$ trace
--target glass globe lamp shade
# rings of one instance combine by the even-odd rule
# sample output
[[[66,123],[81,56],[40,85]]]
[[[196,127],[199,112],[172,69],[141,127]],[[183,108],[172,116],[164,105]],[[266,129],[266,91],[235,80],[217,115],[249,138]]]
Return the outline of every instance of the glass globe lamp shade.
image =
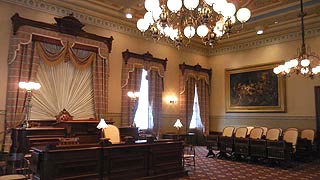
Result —
[[[292,63],[290,61],[286,61],[288,62],[285,62],[284,66],[287,68],[291,68],[292,67]]]
[[[148,29],[149,25],[145,20],[144,18],[140,18],[137,22],[137,28],[142,32],[144,32]]]
[[[314,74],[318,74],[320,71],[320,66],[315,66],[317,67],[312,68],[312,73]]]
[[[216,1],[214,0],[204,0],[205,2],[206,3],[211,6],[212,6],[212,4]]]
[[[178,35],[178,29],[172,29],[169,36],[172,41],[173,39],[173,42]]]
[[[155,22],[156,21],[159,19],[162,12],[161,8],[159,7],[155,8],[152,12],[152,16]]]
[[[184,31],[184,35],[188,38],[190,39],[191,38],[195,35],[195,28],[193,26],[189,25],[185,27]]]
[[[213,30],[217,37],[222,37],[224,33],[222,33],[224,32],[220,30],[218,26],[215,26],[214,30]]]
[[[240,8],[237,12],[236,16],[238,20],[242,23],[244,23],[250,19],[251,15],[251,11],[247,8]]]
[[[34,81],[33,85],[32,85],[34,90],[38,90],[42,87],[41,86],[39,83],[35,83]]]
[[[182,5],[182,1],[180,0],[168,0],[167,2],[167,6],[169,10],[173,12],[177,12],[181,9]]]
[[[20,87],[18,88],[25,89],[26,89],[27,85],[27,83],[25,82],[19,82],[18,86]]]
[[[273,70],[273,71],[275,74],[279,74],[280,72],[278,67],[275,67]]]
[[[203,24],[203,25],[198,26],[197,30],[197,34],[202,38],[208,34],[209,30],[207,26]]]
[[[301,66],[306,67],[310,65],[310,60],[308,59],[305,59],[301,60],[301,64],[300,62]]]
[[[222,11],[222,15],[225,17],[230,17],[234,15],[236,11],[236,8],[234,4],[232,3],[228,3],[224,6],[224,10]]]
[[[292,59],[291,61],[290,59],[291,66],[294,67],[298,66],[299,63],[297,59]]]
[[[172,28],[168,26],[167,25],[164,29],[164,35],[167,37],[171,34]]]
[[[150,11],[151,12],[146,12],[144,16],[144,18],[147,23],[148,25],[149,23],[149,25],[154,23],[152,12]]]
[[[145,0],[145,5],[144,3],[146,10],[151,12],[152,11],[156,8],[159,7],[159,0]]]
[[[225,11],[225,8],[227,5],[228,4],[227,1],[223,0],[215,0],[212,6],[213,10],[219,14],[223,14],[221,13]]]
[[[183,2],[185,7],[190,10],[191,10],[195,9],[198,5],[199,4],[199,0],[184,0],[184,2]]]
[[[303,69],[302,67],[300,72],[303,74],[307,74],[309,72],[309,68],[304,67]]]

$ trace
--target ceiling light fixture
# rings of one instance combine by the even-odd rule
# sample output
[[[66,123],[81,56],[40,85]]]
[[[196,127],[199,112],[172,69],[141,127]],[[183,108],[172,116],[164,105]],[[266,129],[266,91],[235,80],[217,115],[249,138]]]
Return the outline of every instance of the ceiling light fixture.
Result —
[[[128,9],[125,9],[125,12],[124,10],[126,18],[128,19],[132,19],[133,18],[132,11],[130,8],[126,8]]]
[[[305,14],[306,15],[303,10],[303,0],[300,0],[300,8],[301,26],[301,30],[302,42],[301,49],[298,49],[298,53],[297,57],[296,57],[291,60],[286,61],[284,64],[278,66],[273,69],[273,72],[279,76],[287,77],[291,75],[292,74],[301,74],[313,78],[315,75],[320,74],[320,58],[313,52],[311,52],[311,48],[306,49],[305,40],[304,18]]]
[[[258,35],[260,35],[264,34],[264,27],[260,25],[255,27],[256,33]]]
[[[170,0],[145,0],[145,7],[147,11],[142,19],[137,20],[137,28],[144,34],[148,29],[153,40],[158,40],[164,37],[168,37],[169,41],[173,41],[178,48],[182,46],[190,43],[192,37],[196,34],[200,37],[205,45],[214,46],[225,34],[230,35],[232,26],[236,23],[236,17],[242,24],[249,20],[251,13],[248,8],[241,8],[236,12],[236,8],[233,3],[229,3],[225,0],[182,0]]]

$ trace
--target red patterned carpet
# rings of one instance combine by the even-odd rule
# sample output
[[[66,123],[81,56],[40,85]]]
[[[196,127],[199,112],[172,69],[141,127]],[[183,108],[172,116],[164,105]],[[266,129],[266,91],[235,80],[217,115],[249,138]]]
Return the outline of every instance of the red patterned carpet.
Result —
[[[236,180],[240,179],[253,180],[314,180],[320,180],[320,160],[315,160],[309,163],[294,163],[294,167],[288,169],[284,169],[277,166],[273,167],[270,167],[266,165],[252,164],[245,162],[241,162],[228,160],[224,160],[215,158],[206,158],[207,151],[206,147],[202,146],[198,146],[196,149],[196,167],[195,169],[188,167],[189,173],[188,171],[189,176],[180,178],[174,180],[225,180]]]

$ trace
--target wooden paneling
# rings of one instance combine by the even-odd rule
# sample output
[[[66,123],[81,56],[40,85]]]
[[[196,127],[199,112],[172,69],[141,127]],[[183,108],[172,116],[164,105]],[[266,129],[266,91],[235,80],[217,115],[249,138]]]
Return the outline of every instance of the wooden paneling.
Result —
[[[33,179],[42,180],[51,180],[62,179],[66,180],[77,179],[104,179],[113,180],[146,179],[167,179],[182,176],[186,176],[187,174],[182,165],[182,141],[172,141],[148,143],[145,140],[143,143],[110,145],[105,147],[98,145],[80,145],[53,147],[50,149],[43,147],[33,148],[33,153],[31,157],[31,168],[34,173]]]

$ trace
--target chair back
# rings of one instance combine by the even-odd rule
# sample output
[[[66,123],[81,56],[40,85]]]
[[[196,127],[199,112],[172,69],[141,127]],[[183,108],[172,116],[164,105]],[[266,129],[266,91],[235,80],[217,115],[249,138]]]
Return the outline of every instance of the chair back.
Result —
[[[288,130],[294,130],[298,131],[298,129],[294,127],[290,127],[290,128],[285,129]]]
[[[250,136],[249,134],[250,139],[261,139],[263,135],[263,129],[259,127],[254,127],[250,132]]]
[[[283,139],[285,142],[292,143],[293,148],[295,149],[297,143],[298,137],[298,130],[294,129],[287,129],[284,133]]]
[[[268,128],[266,127],[261,127],[263,130],[263,136],[265,136],[265,138],[268,130]]]
[[[266,134],[266,139],[269,140],[275,141],[279,140],[279,137],[281,134],[282,133],[280,128],[271,128],[270,130],[269,128]]]
[[[247,136],[249,136],[251,131],[254,127],[252,126],[248,126],[246,127],[247,129]]]
[[[301,131],[301,137],[300,135],[301,139],[306,139],[311,141],[311,144],[313,144],[315,136],[315,131],[312,129],[305,129]]]
[[[120,133],[118,127],[115,126],[110,124],[109,126],[108,124],[108,127],[103,129],[104,134],[104,138],[110,138],[110,142],[113,144],[120,143]]]
[[[228,126],[224,128],[223,131],[222,136],[228,137],[232,137],[234,133],[234,130],[235,128],[231,126]]]
[[[235,136],[237,138],[246,138],[248,129],[245,127],[240,127],[236,129]]]

